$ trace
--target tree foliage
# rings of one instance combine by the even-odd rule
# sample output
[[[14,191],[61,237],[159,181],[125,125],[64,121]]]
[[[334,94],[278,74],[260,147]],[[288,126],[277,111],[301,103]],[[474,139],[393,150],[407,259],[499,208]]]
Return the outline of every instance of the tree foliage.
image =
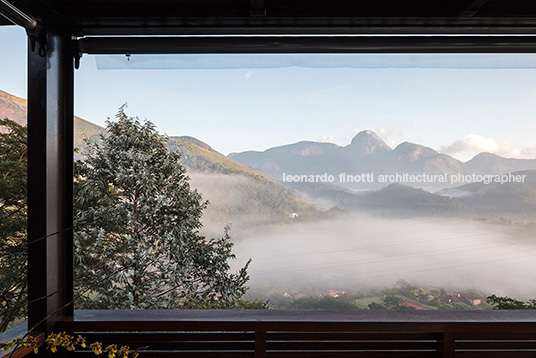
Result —
[[[337,297],[333,297],[326,295],[327,296],[316,297],[312,296],[298,299],[292,302],[289,308],[296,309],[335,309],[352,310],[361,308],[356,305],[354,300],[344,295]]]
[[[368,308],[371,310],[387,310],[388,308],[387,306],[381,303],[375,302],[376,301],[369,303]]]
[[[493,306],[493,309],[506,309],[510,310],[513,309],[536,309],[536,299],[532,299],[526,302],[504,296],[497,296],[494,294],[486,298],[487,303]]]
[[[200,234],[202,213],[208,204],[197,191],[192,189],[178,153],[169,151],[166,138],[159,134],[152,123],[127,116],[122,106],[116,116],[116,122],[107,121],[107,133],[97,141],[86,143],[85,160],[75,162],[75,226],[75,280],[77,293],[82,296],[77,302],[77,307],[131,309],[156,308],[178,308],[198,303],[204,307],[214,304],[219,307],[232,306],[247,290],[245,284],[249,278],[247,272],[248,263],[235,274],[230,273],[229,260],[234,258],[228,228],[224,229],[223,237],[209,239]]]
[[[471,310],[472,308],[471,306],[465,303],[461,302],[450,302],[452,303],[444,304],[439,304],[441,305],[437,308],[440,310]]]
[[[25,315],[27,291],[26,276],[26,224],[27,190],[27,132],[26,128],[9,119],[0,119],[0,127],[4,128],[5,133],[0,133],[0,309],[2,313],[0,319],[0,331],[4,331],[10,322]]]

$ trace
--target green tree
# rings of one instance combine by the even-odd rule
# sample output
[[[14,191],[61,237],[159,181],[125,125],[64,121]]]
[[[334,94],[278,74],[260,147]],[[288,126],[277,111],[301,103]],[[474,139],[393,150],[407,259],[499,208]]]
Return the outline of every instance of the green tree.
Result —
[[[486,298],[487,303],[493,306],[493,309],[536,309],[536,300],[532,299],[526,302],[504,296],[497,296],[494,294]]]
[[[373,302],[371,302],[368,306],[369,309],[372,310],[387,310],[388,308],[388,307],[381,303]]]
[[[234,258],[228,228],[224,229],[223,238],[206,238],[200,234],[202,212],[208,204],[196,190],[191,189],[185,169],[179,161],[180,155],[167,149],[167,138],[159,134],[152,123],[127,116],[122,106],[116,116],[117,122],[107,121],[107,133],[94,142],[86,141],[85,160],[75,162],[75,226],[75,259],[76,291],[80,297],[75,305],[82,308],[116,308],[120,309],[173,308],[201,306],[231,307],[247,290],[245,284],[249,278],[247,272],[248,263],[235,274],[230,273],[229,260]]]
[[[2,313],[0,319],[0,331],[4,331],[12,321],[25,315],[27,291],[26,276],[26,237],[27,173],[27,132],[26,127],[21,126],[15,122],[7,119],[0,119],[0,126],[4,133],[0,133],[0,309]]]
[[[399,297],[392,295],[387,295],[389,296],[385,296],[383,299],[385,306],[391,309],[397,309],[402,303],[403,305],[403,300]]]
[[[471,310],[472,308],[471,306],[465,303],[461,302],[451,302],[453,303],[445,304],[439,304],[441,305],[437,308],[440,310]]]
[[[397,296],[392,295],[388,295],[383,298],[383,302],[385,307],[390,310],[412,310],[416,309],[416,308],[412,306],[406,305],[404,300],[401,298]]]

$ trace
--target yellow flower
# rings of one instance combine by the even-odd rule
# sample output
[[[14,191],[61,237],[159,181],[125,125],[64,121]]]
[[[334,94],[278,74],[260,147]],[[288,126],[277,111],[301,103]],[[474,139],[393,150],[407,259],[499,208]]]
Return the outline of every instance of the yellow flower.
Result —
[[[58,347],[63,347],[68,351],[72,351],[76,350],[76,344],[86,349],[86,338],[79,335],[75,341],[73,336],[69,335],[65,332],[60,333],[52,333],[42,342],[51,353],[55,353],[58,351]],[[20,344],[24,347],[28,347],[33,350],[34,354],[38,354],[39,348],[38,340],[34,337],[27,337],[23,339],[17,338],[9,342],[0,343],[0,350],[6,350]],[[109,354],[107,358],[129,358],[130,348],[129,346],[121,346],[119,351],[116,344],[112,344],[105,347],[105,352]],[[103,353],[102,343],[98,342],[93,342],[89,346],[95,355],[99,355]],[[131,357],[137,358],[139,354],[135,352]]]
[[[79,335],[78,334],[78,339],[77,337],[76,343],[80,345],[82,348],[86,348],[86,345],[85,338]]]
[[[113,344],[112,345],[108,345],[106,348],[106,350],[108,353],[108,358],[115,358],[115,354],[117,351],[117,345]]]
[[[102,352],[102,348],[101,343],[97,342],[93,343],[90,346],[95,355],[100,355]]]

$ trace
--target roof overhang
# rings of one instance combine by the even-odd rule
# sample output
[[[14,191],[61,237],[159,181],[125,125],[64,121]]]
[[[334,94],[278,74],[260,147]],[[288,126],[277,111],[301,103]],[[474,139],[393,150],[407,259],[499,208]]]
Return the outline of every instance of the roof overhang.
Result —
[[[8,1],[37,18],[45,17],[55,22],[64,29],[78,36],[147,35],[218,35],[241,34],[456,34],[536,34],[536,2],[528,0],[437,0],[433,1],[417,0],[107,0],[1,0]]]

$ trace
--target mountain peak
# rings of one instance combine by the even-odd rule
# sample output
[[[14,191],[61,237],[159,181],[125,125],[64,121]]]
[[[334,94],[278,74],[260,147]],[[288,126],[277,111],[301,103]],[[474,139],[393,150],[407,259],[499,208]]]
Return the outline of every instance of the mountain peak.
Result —
[[[479,161],[477,160],[483,161],[496,160],[505,159],[496,154],[488,152],[481,152],[473,157],[470,161]]]
[[[397,146],[392,152],[395,153],[401,158],[411,161],[433,157],[439,154],[439,153],[431,148],[427,147],[417,144],[405,141]]]
[[[360,156],[365,156],[377,151],[386,152],[391,151],[391,149],[374,131],[370,130],[365,130],[358,133],[351,141],[350,148]]]

